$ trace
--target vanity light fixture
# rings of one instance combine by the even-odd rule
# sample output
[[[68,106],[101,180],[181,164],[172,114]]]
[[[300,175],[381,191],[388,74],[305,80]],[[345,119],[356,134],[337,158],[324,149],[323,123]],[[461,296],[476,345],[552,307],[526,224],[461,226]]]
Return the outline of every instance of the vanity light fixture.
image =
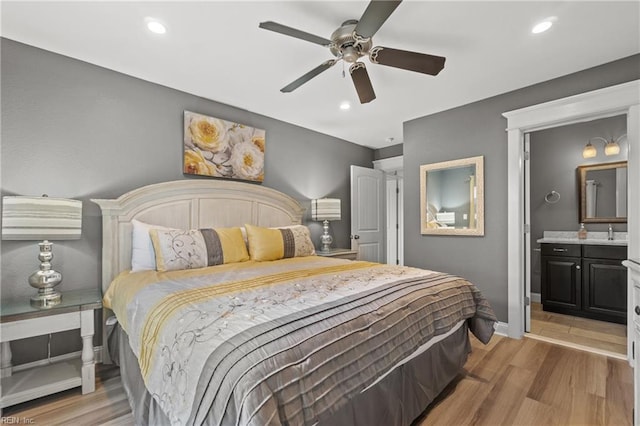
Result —
[[[609,140],[601,137],[594,137],[590,139],[587,144],[584,148],[582,154],[584,159],[596,157],[597,153],[596,147],[592,145],[591,140],[598,140],[604,143],[604,152],[606,156],[616,155],[620,153],[620,147],[619,142],[623,137],[627,137],[625,133],[614,140],[613,138]]]

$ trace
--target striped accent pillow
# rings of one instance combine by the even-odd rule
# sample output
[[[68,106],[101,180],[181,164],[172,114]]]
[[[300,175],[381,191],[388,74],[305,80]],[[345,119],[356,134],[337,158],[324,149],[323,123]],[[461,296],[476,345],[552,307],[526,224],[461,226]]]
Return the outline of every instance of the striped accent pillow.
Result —
[[[249,225],[245,225],[249,247],[249,253],[252,260],[261,261],[275,260],[294,257],[315,255],[315,250],[310,235],[309,229],[305,226],[301,225],[297,225],[277,228],[266,228]]]
[[[192,230],[167,230],[155,229],[149,230],[155,254],[156,270],[161,271],[192,269],[223,264],[246,261],[250,258],[239,226],[234,228],[224,228]]]

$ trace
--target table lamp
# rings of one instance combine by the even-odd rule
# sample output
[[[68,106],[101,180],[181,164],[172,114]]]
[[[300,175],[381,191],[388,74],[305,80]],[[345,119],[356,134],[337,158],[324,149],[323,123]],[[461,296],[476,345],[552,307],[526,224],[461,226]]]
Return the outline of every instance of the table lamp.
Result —
[[[29,284],[38,290],[37,294],[31,297],[31,305],[37,307],[51,307],[61,302],[61,294],[53,288],[62,281],[62,274],[51,268],[52,252],[52,243],[48,240],[64,240],[79,239],[81,235],[82,213],[82,202],[77,200],[49,197],[45,195],[41,197],[15,196],[4,196],[2,204],[2,240],[43,240],[39,245],[40,251],[39,255],[40,265],[39,270],[29,276]]]
[[[324,232],[321,238],[321,251],[328,251],[330,250],[333,239],[329,232],[329,221],[341,220],[341,204],[340,199],[328,198],[324,198],[322,199],[316,199],[312,200],[312,219],[318,221],[323,221],[323,226]]]

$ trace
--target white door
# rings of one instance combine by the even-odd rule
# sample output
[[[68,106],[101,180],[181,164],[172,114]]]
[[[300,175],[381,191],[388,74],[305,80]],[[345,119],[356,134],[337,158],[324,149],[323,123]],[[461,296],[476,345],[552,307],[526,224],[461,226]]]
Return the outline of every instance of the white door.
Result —
[[[351,241],[352,249],[358,251],[358,259],[375,262],[385,263],[384,241],[385,237],[384,230],[384,175],[382,171],[351,165]]]

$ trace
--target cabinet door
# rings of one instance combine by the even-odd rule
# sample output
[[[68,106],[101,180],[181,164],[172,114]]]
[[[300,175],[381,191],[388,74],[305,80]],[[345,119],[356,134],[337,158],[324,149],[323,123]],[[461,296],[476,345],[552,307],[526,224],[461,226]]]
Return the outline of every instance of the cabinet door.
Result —
[[[602,319],[608,319],[618,322],[625,323],[627,319],[627,269],[623,266],[619,260],[591,259],[583,259],[583,288],[584,292],[583,309],[588,312],[595,314],[603,315]]]
[[[541,292],[543,307],[546,310],[561,312],[564,310],[579,310],[581,307],[581,271],[580,267],[581,259],[578,257],[559,257],[543,256],[542,269]]]

